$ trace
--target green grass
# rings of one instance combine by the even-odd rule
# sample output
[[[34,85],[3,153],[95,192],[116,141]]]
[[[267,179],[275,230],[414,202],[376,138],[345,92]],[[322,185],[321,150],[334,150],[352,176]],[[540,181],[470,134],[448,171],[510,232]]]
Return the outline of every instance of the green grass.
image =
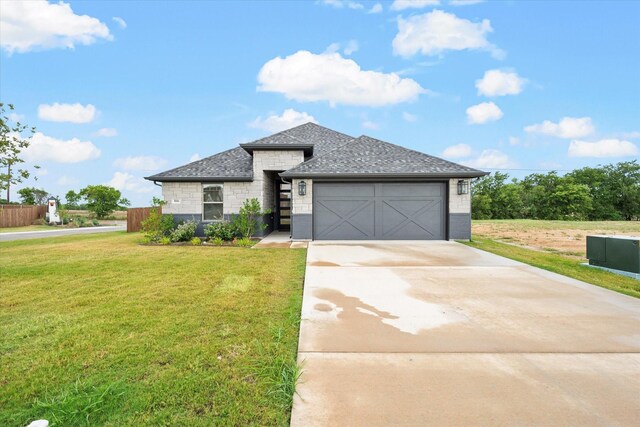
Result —
[[[56,228],[52,226],[44,225],[27,225],[29,226],[14,227],[0,228],[0,233],[6,233],[21,232],[32,231],[55,230]]]
[[[640,281],[627,277],[601,270],[581,265],[582,261],[575,258],[555,253],[537,251],[509,244],[502,243],[483,237],[475,237],[469,242],[460,242],[467,245],[553,272],[638,298],[640,298]]]
[[[473,220],[473,224],[492,224],[507,225],[513,229],[519,230],[538,229],[552,229],[599,230],[609,230],[619,232],[640,232],[640,221],[569,221],[518,219],[510,219],[506,220]]]
[[[49,419],[54,426],[99,425],[117,426],[162,425],[287,425],[298,371],[296,358],[305,258],[305,250],[262,249],[189,246],[137,246],[138,235],[119,233],[99,234],[0,243],[0,426],[20,426],[39,418]]]

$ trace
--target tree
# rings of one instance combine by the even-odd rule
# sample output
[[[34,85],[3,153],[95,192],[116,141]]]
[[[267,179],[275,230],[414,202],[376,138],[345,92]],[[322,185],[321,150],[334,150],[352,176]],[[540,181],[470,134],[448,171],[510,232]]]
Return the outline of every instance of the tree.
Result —
[[[74,190],[70,190],[66,193],[65,198],[66,202],[65,207],[68,209],[79,209],[80,207],[80,202],[82,197],[78,192],[77,194]]]
[[[35,128],[24,125],[18,121],[12,126],[9,125],[10,120],[6,113],[4,104],[0,102],[0,171],[0,190],[6,190],[7,194],[7,202],[10,202],[10,189],[11,185],[15,185],[30,177],[30,172],[26,169],[22,168],[15,170],[15,166],[25,162],[21,155],[22,151],[29,147],[30,143],[30,139],[22,136],[22,132],[35,133]],[[9,111],[13,111],[15,107],[11,104],[7,104]],[[35,170],[40,167],[34,166]]]
[[[18,191],[18,193],[20,196],[23,204],[32,205],[41,205],[45,204],[50,196],[48,192],[43,189],[38,189],[34,187],[25,187]]]
[[[80,190],[80,194],[86,201],[88,210],[94,213],[98,219],[103,219],[115,210],[119,208],[123,201],[129,202],[128,201],[121,199],[121,192],[113,187],[102,185],[94,185],[92,186],[88,186]]]

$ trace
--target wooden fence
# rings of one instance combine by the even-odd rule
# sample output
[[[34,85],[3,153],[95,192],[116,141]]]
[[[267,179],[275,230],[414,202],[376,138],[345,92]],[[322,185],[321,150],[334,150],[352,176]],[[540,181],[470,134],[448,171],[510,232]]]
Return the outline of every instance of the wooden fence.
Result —
[[[162,213],[161,207],[145,207],[143,208],[129,208],[127,211],[127,232],[136,232],[140,231],[141,227],[141,222],[146,219],[149,215],[152,209],[159,209],[160,213]]]
[[[30,205],[0,205],[0,227],[4,228],[26,226],[30,225],[37,219],[45,217],[47,210],[47,205],[41,205],[36,206]]]

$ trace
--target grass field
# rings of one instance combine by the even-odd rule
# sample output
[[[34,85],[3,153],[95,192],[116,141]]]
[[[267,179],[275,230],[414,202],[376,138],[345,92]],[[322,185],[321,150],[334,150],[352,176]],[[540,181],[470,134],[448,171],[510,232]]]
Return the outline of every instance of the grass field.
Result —
[[[553,221],[531,220],[474,220],[472,224],[472,235],[509,243],[513,243],[518,245],[548,252],[553,252],[585,259],[586,253],[586,236],[596,234],[623,235],[640,236],[640,221]]]
[[[35,231],[39,231],[54,230],[53,226],[43,225],[28,225],[28,226],[0,228],[0,233],[11,233],[18,232]]]
[[[137,246],[137,235],[110,233],[105,234],[0,243],[0,426],[22,426],[35,419],[44,418],[59,426],[94,425],[126,426],[155,425],[287,425],[297,370],[295,362],[305,255],[304,250],[155,246]]]
[[[585,222],[518,220],[490,220],[478,221],[474,220],[472,224],[472,241],[468,245],[589,283],[629,295],[640,298],[640,281],[627,277],[580,265],[586,261],[586,235],[595,234],[640,235],[640,222]]]

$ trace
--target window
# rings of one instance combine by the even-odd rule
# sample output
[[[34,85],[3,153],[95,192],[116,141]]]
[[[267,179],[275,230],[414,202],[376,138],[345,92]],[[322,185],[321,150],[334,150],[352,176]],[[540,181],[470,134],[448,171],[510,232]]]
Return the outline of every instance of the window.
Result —
[[[203,185],[203,221],[223,221],[223,184]]]

